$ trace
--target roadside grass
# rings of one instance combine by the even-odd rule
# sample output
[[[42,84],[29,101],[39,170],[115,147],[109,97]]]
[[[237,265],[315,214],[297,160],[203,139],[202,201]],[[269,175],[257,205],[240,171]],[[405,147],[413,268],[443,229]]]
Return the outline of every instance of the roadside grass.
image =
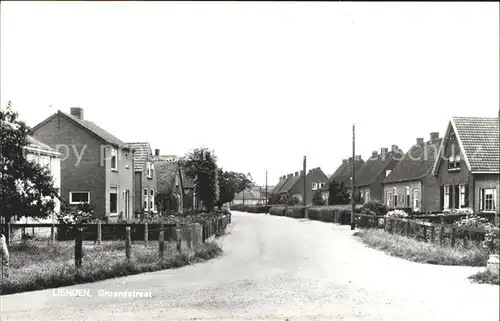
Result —
[[[372,248],[383,251],[393,256],[403,258],[410,261],[424,263],[440,265],[471,266],[477,267],[480,266],[485,266],[489,256],[487,252],[474,246],[467,248],[444,246],[437,244],[423,242],[403,236],[395,234],[391,234],[382,230],[368,229],[354,233],[354,235],[360,238],[362,242]]]
[[[500,274],[486,270],[487,271],[481,271],[477,273],[470,276],[469,279],[471,280],[475,283],[481,284],[485,284],[500,285]]]
[[[81,268],[77,271],[74,260],[74,242],[59,242],[52,244],[41,242],[23,242],[10,248],[10,260],[9,277],[3,275],[0,286],[0,295],[52,288],[91,282],[140,273],[175,268],[211,259],[222,254],[222,249],[214,242],[208,242],[195,249],[193,253],[189,254],[185,251],[178,253],[175,242],[165,242],[164,259],[159,258],[159,242],[151,242],[148,246],[133,244],[131,252],[131,260],[127,262],[125,254],[125,246],[123,242],[107,242],[100,245],[84,244],[84,254]]]

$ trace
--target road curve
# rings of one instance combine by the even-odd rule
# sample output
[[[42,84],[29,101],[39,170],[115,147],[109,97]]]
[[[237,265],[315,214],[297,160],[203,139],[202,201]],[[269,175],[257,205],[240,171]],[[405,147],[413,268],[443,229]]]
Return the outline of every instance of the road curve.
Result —
[[[320,222],[263,215],[234,212],[228,235],[219,239],[225,253],[222,257],[206,262],[182,268],[149,273],[68,287],[72,289],[88,289],[92,297],[65,297],[53,295],[53,289],[4,296],[0,297],[0,320],[238,320],[408,320],[452,320],[499,321],[499,286],[470,284],[467,276],[477,271],[477,268],[437,266],[408,262],[365,247],[352,234],[349,227]],[[152,291],[152,298],[114,298],[97,296],[100,289],[107,291],[143,290]]]

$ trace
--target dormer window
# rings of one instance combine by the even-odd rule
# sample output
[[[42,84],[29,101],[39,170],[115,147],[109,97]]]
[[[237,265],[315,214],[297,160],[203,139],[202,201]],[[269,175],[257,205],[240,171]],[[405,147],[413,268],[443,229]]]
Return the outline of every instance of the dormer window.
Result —
[[[456,155],[458,156],[453,156],[449,157],[448,164],[448,171],[459,171],[460,169],[460,156]]]

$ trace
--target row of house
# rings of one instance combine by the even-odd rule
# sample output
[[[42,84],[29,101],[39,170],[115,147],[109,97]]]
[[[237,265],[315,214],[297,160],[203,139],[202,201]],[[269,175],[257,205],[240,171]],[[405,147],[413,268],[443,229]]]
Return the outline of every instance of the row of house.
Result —
[[[84,118],[84,109],[77,107],[72,107],[69,114],[59,111],[32,128],[32,134],[29,138],[31,143],[25,149],[28,158],[43,165],[49,165],[55,183],[60,192],[60,196],[72,204],[88,203],[94,206],[96,216],[107,217],[111,222],[121,218],[127,220],[133,219],[141,213],[158,213],[165,209],[157,207],[157,195],[172,193],[177,200],[175,208],[170,210],[196,209],[200,204],[195,194],[193,181],[187,178],[180,165],[182,158],[171,155],[161,155],[157,148],[154,155],[148,142],[124,142],[94,123]],[[58,203],[55,209],[57,213],[60,207]]]
[[[310,169],[306,175],[303,170],[281,176],[278,182],[271,191],[271,195],[282,200],[293,198],[297,199],[298,203],[303,203],[303,195],[306,190],[306,204],[312,204],[313,193],[325,187],[328,182],[328,177],[319,166],[315,168]],[[304,184],[304,174],[306,183]]]
[[[498,202],[500,196],[500,117],[453,117],[447,125],[444,137],[440,137],[438,132],[430,133],[428,141],[419,136],[409,150],[403,153],[395,144],[389,149],[384,147],[379,151],[373,151],[370,159],[363,161],[358,155],[355,160],[355,185],[359,202],[364,203],[375,200],[384,202],[391,209],[404,209],[415,212],[438,212],[462,208],[471,208],[476,212],[500,213]],[[344,184],[352,191],[352,158],[345,159],[329,180]]]

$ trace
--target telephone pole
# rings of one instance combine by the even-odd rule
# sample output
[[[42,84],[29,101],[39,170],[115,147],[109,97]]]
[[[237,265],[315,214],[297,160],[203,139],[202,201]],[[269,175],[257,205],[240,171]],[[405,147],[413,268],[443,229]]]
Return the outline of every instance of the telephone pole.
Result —
[[[356,162],[355,161],[355,126],[353,123],[352,132],[352,190],[351,201],[352,205],[351,214],[351,230],[355,230],[355,215],[354,217],[355,209],[355,166]]]
[[[266,208],[265,212],[267,215],[268,211],[268,183],[267,178],[268,180],[268,173],[266,169],[265,189],[266,204],[265,202]]]
[[[306,156],[304,156],[303,161],[303,171],[304,175],[303,180],[304,187],[303,198],[303,204],[305,213],[305,218],[308,218],[307,211],[307,188],[306,177],[307,175],[306,168],[307,170],[306,165],[307,161]]]

